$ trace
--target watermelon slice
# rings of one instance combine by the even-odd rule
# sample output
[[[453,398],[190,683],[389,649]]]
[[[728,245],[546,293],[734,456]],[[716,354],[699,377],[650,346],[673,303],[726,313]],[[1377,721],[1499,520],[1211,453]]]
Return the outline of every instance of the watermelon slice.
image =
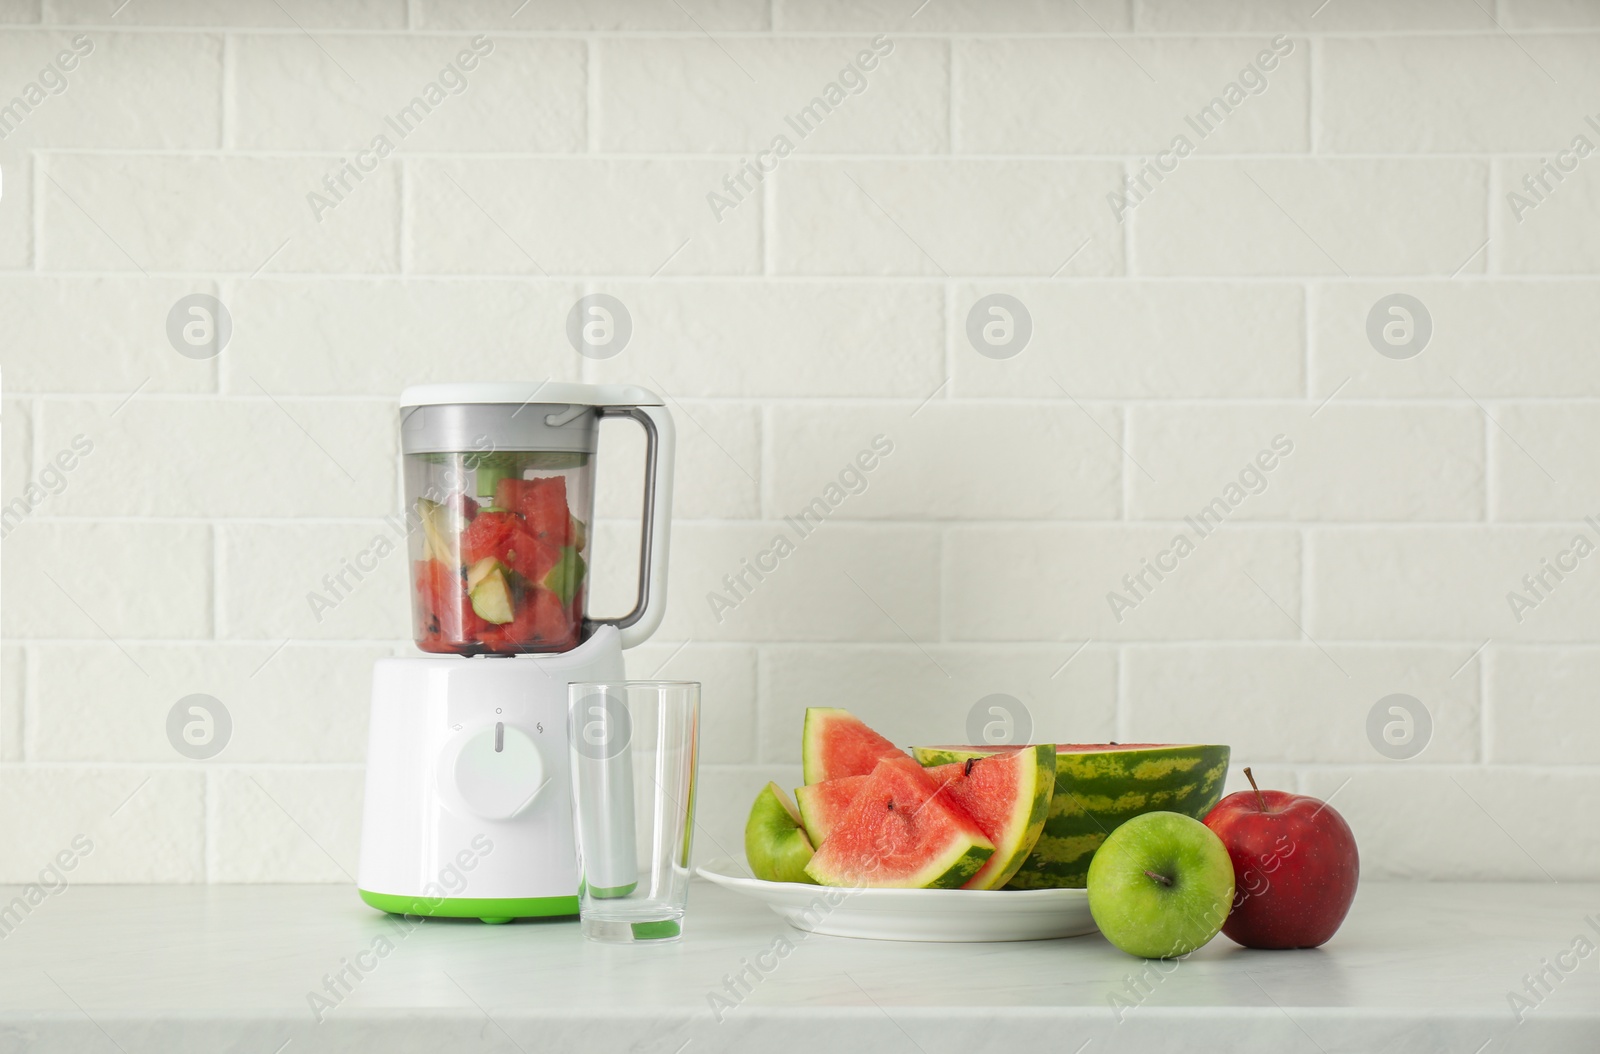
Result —
[[[974,875],[994,852],[994,846],[970,817],[946,801],[929,775],[911,759],[903,757],[880,760],[868,777],[861,790],[804,870],[822,885],[864,888],[958,888]]]
[[[802,823],[813,844],[820,845],[856,798],[870,776],[866,775],[841,777],[797,788],[795,794]]]
[[[1055,786],[1044,828],[1030,854],[1008,884],[1011,889],[1084,888],[1093,853],[1117,826],[1134,816],[1153,811],[1174,811],[1200,820],[1220,799],[1230,754],[1226,745],[1110,744],[1056,744]],[[923,765],[936,766],[991,755],[1003,749],[990,746],[913,747],[913,754]]]
[[[1049,743],[985,757],[955,762],[926,770],[941,787],[941,794],[970,816],[995,846],[995,852],[962,888],[975,889],[999,889],[1012,878],[1032,852],[1046,821],[1054,787],[1055,753]]]
[[[906,757],[905,753],[846,710],[838,708],[811,707],[806,710],[803,733],[802,750],[803,779],[807,785],[828,780],[871,773],[879,760],[886,757]]]

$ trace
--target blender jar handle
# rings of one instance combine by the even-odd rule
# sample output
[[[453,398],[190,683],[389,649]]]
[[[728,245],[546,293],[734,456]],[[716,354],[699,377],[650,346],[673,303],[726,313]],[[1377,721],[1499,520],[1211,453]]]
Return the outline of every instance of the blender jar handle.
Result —
[[[619,629],[621,648],[631,648],[647,640],[659,626],[665,611],[667,570],[675,445],[675,427],[668,411],[664,405],[600,406],[600,417],[627,417],[639,423],[646,433],[647,447],[640,557],[640,573],[636,603],[631,611],[621,617],[588,619],[590,626],[613,625]]]

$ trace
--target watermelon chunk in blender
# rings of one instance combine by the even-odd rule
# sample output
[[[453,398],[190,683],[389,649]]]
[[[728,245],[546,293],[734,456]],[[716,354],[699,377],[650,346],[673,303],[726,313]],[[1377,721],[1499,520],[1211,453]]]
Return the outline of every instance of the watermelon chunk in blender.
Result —
[[[566,478],[561,475],[528,479],[501,479],[495,488],[495,507],[519,513],[527,530],[542,540],[558,547],[570,544],[578,524],[569,509]]]
[[[460,569],[431,558],[416,562],[414,579],[417,595],[415,610],[415,639],[421,649],[428,652],[453,653],[459,651],[459,641],[477,638],[488,626],[472,608]]]

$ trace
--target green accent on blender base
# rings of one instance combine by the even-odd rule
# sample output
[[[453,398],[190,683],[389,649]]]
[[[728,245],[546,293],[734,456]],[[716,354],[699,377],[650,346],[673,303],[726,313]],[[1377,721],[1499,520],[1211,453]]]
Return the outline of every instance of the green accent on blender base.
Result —
[[[531,898],[439,898],[386,894],[357,889],[361,899],[370,906],[390,914],[428,917],[477,918],[486,923],[499,924],[518,918],[547,917],[575,917],[580,913],[578,896]]]
[[[637,881],[620,886],[612,887],[587,887],[587,894],[594,899],[613,899],[625,897],[633,893],[637,888]]]

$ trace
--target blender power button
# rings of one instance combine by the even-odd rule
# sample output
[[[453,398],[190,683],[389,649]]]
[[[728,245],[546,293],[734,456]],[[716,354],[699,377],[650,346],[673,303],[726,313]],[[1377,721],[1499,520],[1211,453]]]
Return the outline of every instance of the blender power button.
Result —
[[[499,722],[491,726],[457,736],[453,757],[442,774],[453,785],[454,795],[472,813],[485,819],[498,820],[511,819],[531,804],[546,782],[545,768],[539,749],[532,739],[516,727]]]

